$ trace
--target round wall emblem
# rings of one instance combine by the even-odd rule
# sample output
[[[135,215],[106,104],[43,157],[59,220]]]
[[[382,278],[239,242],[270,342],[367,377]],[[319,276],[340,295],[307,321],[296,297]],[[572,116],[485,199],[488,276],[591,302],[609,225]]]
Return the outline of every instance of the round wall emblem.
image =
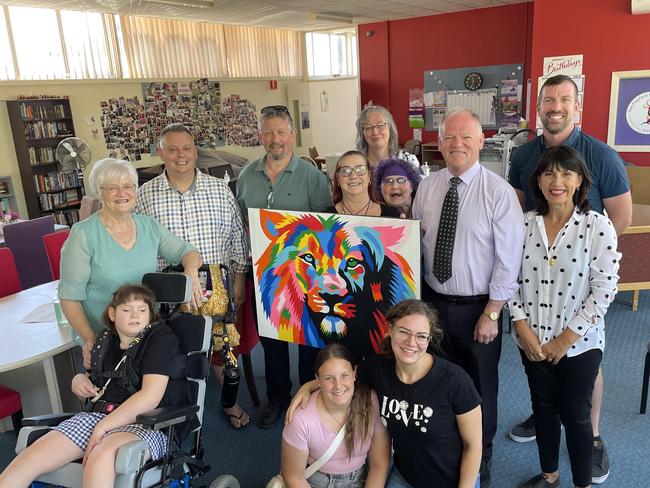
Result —
[[[635,131],[641,134],[650,134],[650,92],[645,92],[636,96],[628,105],[626,111],[626,119],[629,126]]]

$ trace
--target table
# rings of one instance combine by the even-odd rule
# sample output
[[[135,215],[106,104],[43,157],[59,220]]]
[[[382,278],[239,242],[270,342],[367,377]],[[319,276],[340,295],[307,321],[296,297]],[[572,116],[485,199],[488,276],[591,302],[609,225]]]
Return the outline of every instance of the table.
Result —
[[[73,367],[70,351],[74,346],[71,327],[59,327],[55,320],[42,323],[19,323],[23,318],[43,304],[52,303],[57,293],[58,281],[40,285],[0,299],[0,382],[19,391],[23,402],[23,411],[26,416],[50,413],[60,413],[64,411],[63,404],[70,405],[71,393],[61,394],[58,382],[67,383],[66,392],[69,392],[69,380]],[[67,351],[66,357],[56,360],[55,356]],[[43,396],[43,373],[47,394]],[[49,399],[50,407],[45,406],[45,399]],[[55,362],[59,364],[59,375],[55,366]],[[64,367],[67,363],[70,368],[67,372]]]

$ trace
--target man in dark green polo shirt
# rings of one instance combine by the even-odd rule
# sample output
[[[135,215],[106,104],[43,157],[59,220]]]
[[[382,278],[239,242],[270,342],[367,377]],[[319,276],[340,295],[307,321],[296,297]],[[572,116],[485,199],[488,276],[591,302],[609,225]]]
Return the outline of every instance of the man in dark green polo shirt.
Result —
[[[287,210],[321,212],[333,206],[329,182],[326,176],[310,163],[301,159],[292,152],[296,133],[293,121],[286,107],[282,106],[270,106],[262,109],[259,124],[259,136],[266,153],[264,157],[245,166],[238,177],[237,186],[237,200],[241,208],[244,219],[248,220],[248,208],[265,208]],[[269,428],[279,421],[283,410],[290,400],[291,386],[288,344],[283,341],[261,337],[265,360],[265,375],[268,403],[261,413],[258,423],[261,428]],[[314,359],[319,349],[300,345],[299,350],[299,381],[304,383],[313,379],[314,373]]]

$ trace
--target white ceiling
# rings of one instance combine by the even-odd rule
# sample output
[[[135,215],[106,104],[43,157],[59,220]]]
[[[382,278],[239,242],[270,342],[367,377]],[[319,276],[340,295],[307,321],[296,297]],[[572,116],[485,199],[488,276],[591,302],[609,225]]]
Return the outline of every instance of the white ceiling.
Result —
[[[59,9],[92,11],[167,18],[292,29],[297,30],[313,30],[348,27],[355,24],[440,14],[482,8],[527,2],[531,0],[350,0],[0,0],[0,4],[23,6],[46,7]]]

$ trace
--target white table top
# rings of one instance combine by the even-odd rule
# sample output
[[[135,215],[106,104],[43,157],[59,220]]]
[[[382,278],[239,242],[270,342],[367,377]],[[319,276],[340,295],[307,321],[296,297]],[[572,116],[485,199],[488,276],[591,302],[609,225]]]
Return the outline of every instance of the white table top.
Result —
[[[58,281],[37,286],[0,299],[0,373],[22,367],[42,360],[74,347],[71,327],[60,328],[54,320],[42,323],[18,323],[26,316],[40,306],[46,303],[52,303],[56,296]]]

